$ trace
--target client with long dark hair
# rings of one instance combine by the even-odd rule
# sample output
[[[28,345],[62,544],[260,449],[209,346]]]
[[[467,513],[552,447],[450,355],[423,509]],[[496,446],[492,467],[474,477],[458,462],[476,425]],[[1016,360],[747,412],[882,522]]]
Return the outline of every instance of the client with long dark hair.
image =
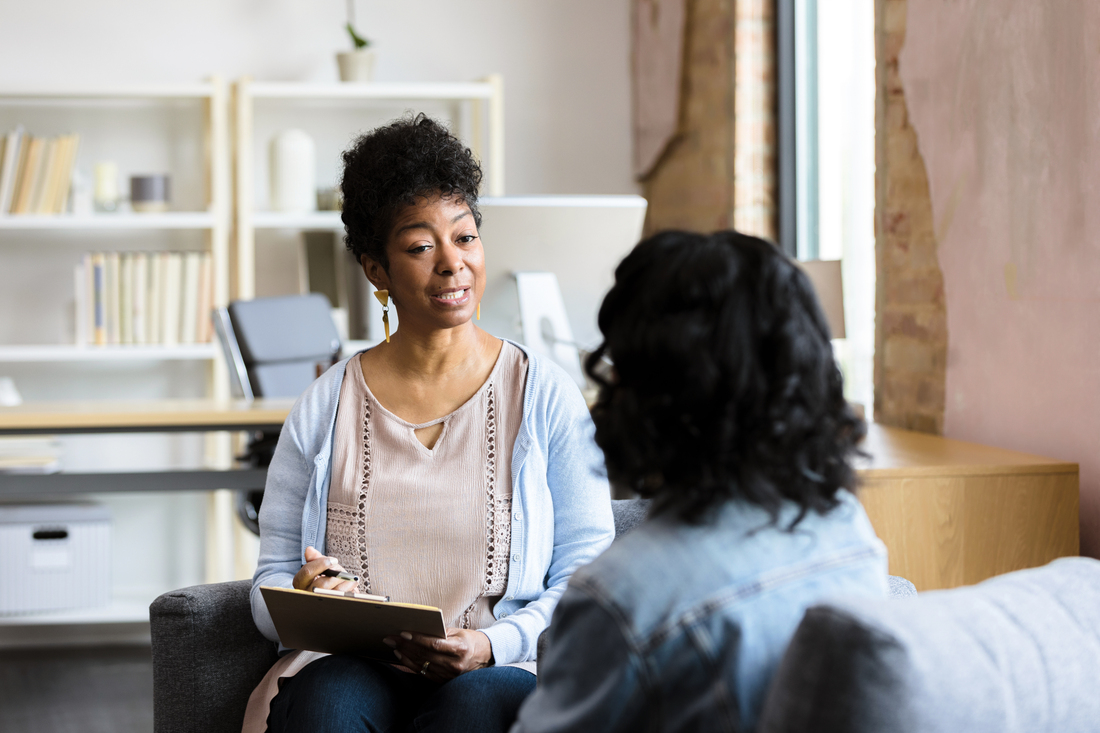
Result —
[[[772,673],[805,609],[828,594],[887,595],[886,553],[853,493],[857,481],[850,461],[866,428],[844,399],[842,377],[832,353],[828,327],[808,278],[770,242],[730,231],[706,235],[666,231],[640,243],[619,266],[598,317],[605,342],[587,361],[588,374],[602,387],[593,414],[611,482],[652,500],[649,519],[575,574],[554,615],[537,691],[523,706],[515,731],[672,731],[753,730]]]

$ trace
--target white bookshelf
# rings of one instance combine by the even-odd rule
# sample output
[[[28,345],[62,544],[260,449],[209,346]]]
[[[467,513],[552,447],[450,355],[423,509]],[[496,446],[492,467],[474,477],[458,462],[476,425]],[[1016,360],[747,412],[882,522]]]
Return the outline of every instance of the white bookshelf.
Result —
[[[152,599],[143,594],[115,594],[108,605],[88,608],[82,608],[57,611],[0,616],[0,627],[20,627],[99,624],[140,623],[149,621],[149,606]],[[174,589],[164,588],[168,591]]]
[[[184,210],[161,213],[124,212],[81,215],[0,215],[0,269],[8,257],[17,257],[25,268],[28,256],[45,258],[75,246],[98,251],[128,248],[129,244],[114,244],[113,234],[123,233],[143,251],[194,249],[198,242],[176,245],[177,237],[201,237],[201,249],[212,256],[214,306],[227,305],[230,295],[231,169],[228,84],[221,77],[198,83],[30,87],[0,86],[0,111],[4,130],[21,121],[31,134],[42,134],[63,126],[81,134],[81,147],[117,150],[138,160],[150,150],[167,150],[168,166],[188,166],[171,170],[174,200],[179,194]],[[0,371],[31,375],[43,365],[61,365],[48,372],[66,395],[83,392],[87,398],[96,398],[99,374],[111,385],[125,384],[132,374],[157,374],[145,382],[172,393],[228,398],[228,373],[216,344],[94,346],[0,343]],[[225,569],[233,566],[233,507],[227,491],[191,504],[174,496],[152,495],[135,500],[116,494],[100,498],[121,507],[113,533],[113,553],[171,557],[182,549],[175,543],[182,540],[204,550],[205,568],[203,577],[184,576],[192,582],[230,579]],[[105,607],[0,617],[0,646],[9,646],[41,626],[60,639],[79,629],[148,623],[148,603],[178,580],[172,572],[152,582],[161,587],[137,592],[121,583],[113,584],[111,602]],[[180,506],[204,510],[183,516],[199,528],[176,537],[147,536],[141,516],[168,517],[173,525],[186,526],[170,513]],[[209,435],[200,444],[201,460],[209,467],[228,467],[232,456],[230,441],[223,435]],[[57,315],[28,308],[8,317],[43,324],[42,331],[55,336]],[[35,307],[64,309],[68,305],[56,299],[40,299]],[[113,127],[114,122],[138,133],[139,140],[131,141]],[[189,381],[177,387],[173,380],[182,373]],[[171,456],[175,442],[158,451]]]
[[[252,225],[254,229],[287,229],[310,230],[343,229],[340,211],[316,211],[314,212],[291,213],[277,212],[253,212],[252,217]]]
[[[418,83],[382,82],[326,84],[307,84],[288,82],[248,82],[248,88],[253,99],[299,99],[410,101],[415,100],[448,100],[455,101],[478,100],[491,101],[499,94],[495,79],[490,78],[484,81],[464,83]]]
[[[205,176],[205,210],[156,213],[121,212],[106,214],[14,215],[0,213],[0,232],[64,232],[66,244],[82,233],[137,231],[161,231],[188,230],[205,233],[205,247],[213,257],[215,307],[227,304],[230,296],[229,273],[229,239],[231,220],[231,165],[229,147],[229,87],[222,78],[214,77],[209,81],[190,84],[137,84],[133,85],[0,87],[0,108],[21,107],[50,110],[54,108],[96,108],[118,105],[163,105],[183,101],[202,104],[203,128],[202,132]],[[0,361],[91,361],[79,346],[63,345],[40,347],[0,344]],[[209,359],[214,356],[212,348],[181,350],[178,357],[167,356],[168,351],[179,347],[149,347],[140,359]],[[228,391],[226,378],[215,370],[211,377],[211,389],[215,394]],[[133,357],[136,351],[127,356],[96,356],[95,360],[123,360]],[[0,262],[4,256],[4,239],[0,237]]]
[[[215,212],[168,212],[166,213],[144,214],[125,213],[81,215],[0,215],[0,230],[16,231],[21,230],[82,231],[139,230],[215,230],[219,224]]]
[[[130,345],[119,346],[29,345],[18,345],[0,346],[0,363],[97,362],[119,362],[193,360],[212,360],[218,356],[216,344],[205,343],[170,346],[151,345],[147,346]]]
[[[47,101],[76,106],[124,100],[145,102],[178,99],[213,99],[224,92],[223,82],[216,77],[210,81],[190,84],[144,84],[77,86],[53,85],[37,85],[33,87],[9,86],[0,88],[0,105],[37,105]]]

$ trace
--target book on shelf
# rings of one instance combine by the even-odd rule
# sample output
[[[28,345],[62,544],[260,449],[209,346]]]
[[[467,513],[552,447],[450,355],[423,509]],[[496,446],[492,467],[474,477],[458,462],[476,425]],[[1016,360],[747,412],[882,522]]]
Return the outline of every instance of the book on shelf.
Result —
[[[3,150],[0,156],[0,214],[62,214],[68,209],[68,200],[80,137],[74,133],[50,138],[35,137],[25,133],[21,125],[3,136]]]
[[[121,341],[120,337],[121,325],[120,290],[120,256],[118,252],[107,252],[105,256],[105,299],[107,344],[112,345],[119,345]]]
[[[43,152],[43,145],[44,141],[40,138],[28,137],[25,153],[21,155],[19,165],[20,169],[16,181],[16,187],[10,213],[15,214],[24,214],[29,213],[32,198],[32,194],[36,187],[36,177],[38,173]]]
[[[10,209],[18,171],[18,165],[23,144],[24,135],[22,126],[17,126],[15,130],[9,132],[5,135],[3,156],[0,160],[0,215],[8,213]]]
[[[98,253],[91,256],[91,263],[93,270],[93,280],[94,284],[92,294],[93,301],[94,337],[94,345],[103,346],[107,345],[106,326],[107,311],[105,300],[105,258],[103,254]]]
[[[191,344],[196,343],[197,334],[201,263],[201,252],[188,252],[183,255],[183,271],[181,293],[182,302],[181,311],[180,342],[184,344]]]
[[[180,324],[182,280],[183,271],[181,253],[171,251],[167,256],[165,268],[165,278],[162,290],[159,294],[162,300],[161,305],[161,330],[162,344],[170,346],[178,345],[180,341]]]
[[[164,287],[165,266],[167,259],[167,252],[149,254],[150,269],[149,278],[149,288],[146,296],[147,300],[147,312],[148,344],[159,344],[163,343],[161,328],[162,319],[161,314],[161,299],[159,295]]]
[[[132,255],[132,325],[133,343],[137,345],[149,344],[147,318],[148,288],[148,259],[145,253],[138,252]]]
[[[133,282],[133,258],[131,253],[120,253],[119,258],[119,343],[125,345],[134,345],[133,320],[133,305],[134,301]]]
[[[214,305],[214,285],[213,256],[204,253],[201,264],[200,283],[200,293],[198,307],[198,329],[197,340],[201,343],[208,343],[213,340],[214,330],[212,313]]]
[[[41,153],[33,180],[33,185],[27,213],[36,214],[46,214],[49,204],[49,193],[52,186],[52,177],[57,166],[57,159],[59,152],[56,140],[52,139],[43,139]]]
[[[158,345],[173,346],[181,344],[209,343],[214,335],[209,315],[213,305],[213,260],[210,252],[97,252],[84,255],[74,274],[76,302],[77,344],[103,346]]]

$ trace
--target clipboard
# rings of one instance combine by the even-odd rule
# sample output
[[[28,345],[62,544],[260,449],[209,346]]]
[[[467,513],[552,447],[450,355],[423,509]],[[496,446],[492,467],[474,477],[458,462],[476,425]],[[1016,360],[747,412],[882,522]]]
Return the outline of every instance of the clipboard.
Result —
[[[309,591],[261,585],[261,592],[282,645],[287,648],[329,653],[351,654],[389,663],[394,661],[393,650],[382,642],[383,637],[395,636],[404,631],[442,638],[446,638],[446,629],[441,609],[423,605],[378,601],[314,593]]]

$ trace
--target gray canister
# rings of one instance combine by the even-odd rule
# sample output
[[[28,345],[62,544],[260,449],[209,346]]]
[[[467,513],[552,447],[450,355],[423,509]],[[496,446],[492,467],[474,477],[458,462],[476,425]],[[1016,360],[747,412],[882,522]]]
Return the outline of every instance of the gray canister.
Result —
[[[130,177],[130,196],[132,209],[136,212],[162,212],[167,210],[170,198],[169,191],[169,176],[164,174],[154,175],[135,175]]]

